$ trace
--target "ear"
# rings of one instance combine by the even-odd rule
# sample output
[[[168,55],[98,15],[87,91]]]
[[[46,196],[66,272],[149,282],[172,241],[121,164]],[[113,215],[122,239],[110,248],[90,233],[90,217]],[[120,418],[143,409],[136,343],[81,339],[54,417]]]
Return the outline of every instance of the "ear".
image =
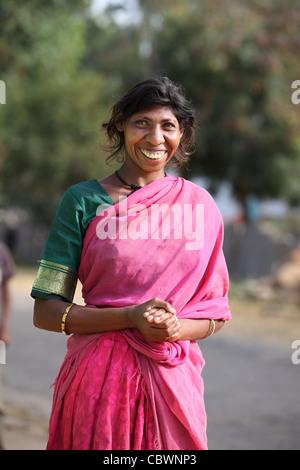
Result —
[[[120,114],[117,116],[116,122],[117,120],[116,125],[116,127],[119,132],[124,132],[125,123],[123,119],[122,121],[122,113],[118,113]]]

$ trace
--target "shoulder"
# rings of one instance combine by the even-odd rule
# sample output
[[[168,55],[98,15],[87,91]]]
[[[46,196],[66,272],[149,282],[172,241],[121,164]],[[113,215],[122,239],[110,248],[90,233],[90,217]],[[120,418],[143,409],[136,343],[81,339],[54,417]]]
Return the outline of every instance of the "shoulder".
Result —
[[[99,205],[111,205],[112,203],[108,195],[96,178],[92,180],[84,181],[71,186],[68,188],[61,199],[57,213],[60,218],[75,221],[81,225],[83,231],[85,231],[91,220],[96,216]]]
[[[89,180],[77,183],[71,186],[66,190],[65,195],[66,195],[75,199],[80,200],[85,198],[100,191],[100,186],[97,180],[95,179],[91,179],[93,180]]]
[[[199,201],[200,202],[211,204],[212,206],[216,206],[216,202],[212,196],[207,190],[193,182],[189,180],[183,179],[185,178],[180,178],[182,181],[183,186],[191,195],[191,197]]]
[[[181,177],[182,181],[183,187],[186,193],[186,198],[190,203],[195,204],[200,204],[204,206],[204,213],[206,219],[212,221],[212,220],[217,221],[222,224],[223,222],[223,218],[221,213],[213,197],[207,190],[193,182],[185,179]]]
[[[108,195],[99,183],[98,179],[93,179],[91,180],[85,181],[77,183],[71,186],[66,190],[61,199],[60,206],[70,206],[74,207],[78,209],[88,207],[91,205],[100,204],[106,201]]]

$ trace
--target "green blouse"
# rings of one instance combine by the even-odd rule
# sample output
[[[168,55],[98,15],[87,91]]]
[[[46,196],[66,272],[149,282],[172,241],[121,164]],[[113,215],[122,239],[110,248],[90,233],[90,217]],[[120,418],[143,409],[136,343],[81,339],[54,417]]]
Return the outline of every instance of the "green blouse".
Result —
[[[77,184],[69,188],[63,196],[58,208],[56,215],[36,277],[31,293],[32,298],[38,297],[47,299],[56,298],[72,302],[77,284],[77,274],[80,262],[82,249],[83,240],[88,226],[95,216],[99,205],[110,205],[115,204],[96,178],[88,181]]]

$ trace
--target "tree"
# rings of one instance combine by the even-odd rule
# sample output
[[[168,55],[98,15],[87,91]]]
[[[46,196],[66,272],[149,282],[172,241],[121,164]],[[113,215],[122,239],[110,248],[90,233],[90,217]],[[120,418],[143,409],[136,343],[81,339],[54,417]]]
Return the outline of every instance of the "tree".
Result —
[[[295,1],[283,2],[229,1],[207,0],[171,2],[152,2],[140,0],[140,4],[149,23],[149,16],[160,13],[161,21],[160,26],[152,37],[152,55],[150,59],[157,70],[184,84],[187,89],[198,112],[200,127],[198,138],[198,149],[189,169],[189,175],[200,174],[211,177],[211,191],[215,190],[223,180],[231,182],[235,195],[244,204],[248,195],[253,193],[260,197],[285,195],[295,199],[299,193],[299,184],[291,184],[292,173],[299,172],[299,142],[297,136],[299,121],[290,99],[290,87],[299,67],[298,51],[299,35],[295,25],[299,25],[300,15]]]
[[[82,180],[103,176],[105,172],[104,157],[99,148],[101,122],[105,119],[111,100],[112,87],[103,75],[83,68],[82,63],[85,52],[85,44],[86,20],[84,12],[87,5],[86,1],[39,2],[32,0],[19,5],[6,1],[2,2],[0,11],[2,31],[0,42],[1,79],[5,80],[7,91],[7,104],[0,109],[1,138],[0,153],[0,202],[2,207],[15,204],[32,210],[37,218],[44,221],[51,221],[61,195],[68,186]]]
[[[299,63],[298,53],[300,42],[298,27],[300,15],[296,0],[288,0],[283,3],[278,0],[241,0],[233,2],[228,0],[139,0],[140,22],[124,26],[116,23],[114,14],[116,7],[109,12],[109,19],[106,27],[94,31],[93,54],[89,57],[91,65],[119,81],[119,87],[122,91],[130,84],[151,74],[167,75],[184,85],[195,106],[199,119],[197,150],[188,169],[184,170],[183,175],[190,177],[201,175],[210,178],[213,193],[224,180],[230,182],[237,198],[244,206],[248,195],[253,193],[259,197],[270,196],[285,196],[294,201],[300,200],[299,178],[300,174],[299,140],[297,136],[299,123],[298,110],[291,102],[291,82],[297,78]],[[99,38],[105,35],[106,40],[99,49]],[[105,49],[111,52],[105,55]]]
[[[0,206],[16,203],[32,208],[41,217],[51,218],[62,192],[71,184],[84,179],[103,176],[112,170],[104,166],[105,155],[99,149],[99,128],[116,96],[138,80],[153,74],[166,75],[184,85],[196,108],[199,120],[196,152],[184,176],[192,177],[202,175],[210,178],[213,193],[224,180],[230,182],[238,199],[243,203],[251,192],[260,197],[284,195],[297,204],[300,200],[300,167],[299,108],[291,103],[291,83],[298,78],[300,35],[298,29],[300,14],[296,0],[238,0],[139,0],[139,20],[126,24],[117,22],[114,6],[95,19],[87,13],[88,0],[32,1],[16,6],[10,0],[3,0],[0,9],[1,32],[0,43],[1,78],[7,85],[7,105],[0,105],[0,172]]]

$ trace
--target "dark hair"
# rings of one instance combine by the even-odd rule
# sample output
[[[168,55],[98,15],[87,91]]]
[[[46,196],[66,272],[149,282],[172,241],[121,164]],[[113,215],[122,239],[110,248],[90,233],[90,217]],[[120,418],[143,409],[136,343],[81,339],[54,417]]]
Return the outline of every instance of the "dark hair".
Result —
[[[155,77],[140,82],[128,90],[123,97],[119,99],[113,107],[110,119],[101,125],[106,131],[109,141],[109,146],[105,149],[113,153],[107,158],[107,162],[115,157],[121,163],[123,155],[120,160],[120,155],[124,147],[125,142],[124,133],[117,129],[117,124],[126,120],[136,113],[148,108],[155,107],[168,107],[172,109],[183,131],[183,135],[176,153],[172,158],[173,162],[176,166],[180,166],[188,160],[189,151],[192,147],[194,143],[195,123],[195,113],[190,103],[185,96],[185,92],[182,87],[174,83],[166,77]]]

